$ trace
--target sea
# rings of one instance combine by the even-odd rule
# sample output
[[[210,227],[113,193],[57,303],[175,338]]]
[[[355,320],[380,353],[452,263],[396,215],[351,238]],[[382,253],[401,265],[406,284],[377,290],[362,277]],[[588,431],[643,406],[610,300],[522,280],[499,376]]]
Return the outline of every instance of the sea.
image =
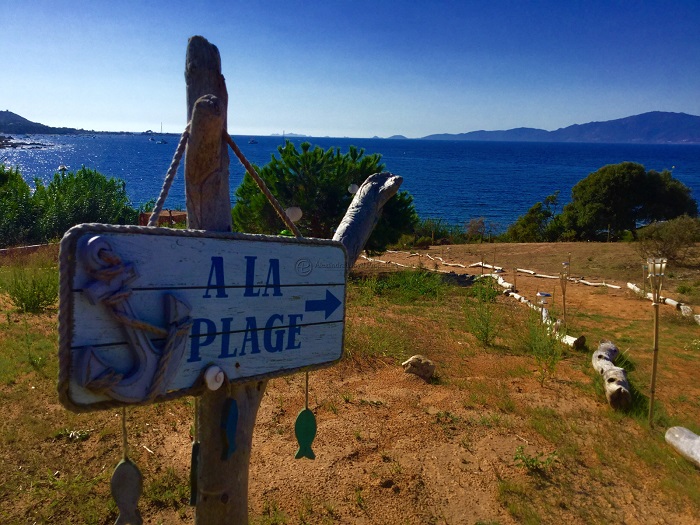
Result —
[[[648,170],[671,170],[674,177],[690,187],[696,199],[700,198],[700,145],[665,145],[449,141],[405,139],[256,136],[233,136],[234,140],[250,162],[258,166],[266,165],[287,139],[299,147],[304,141],[323,148],[339,148],[343,154],[353,145],[364,150],[366,154],[380,153],[386,170],[404,178],[402,188],[413,196],[415,208],[422,219],[438,219],[450,224],[465,224],[472,219],[484,218],[491,231],[503,231],[534,204],[559,191],[559,207],[569,202],[572,188],[577,182],[604,165],[628,161],[640,163]],[[125,181],[127,193],[135,206],[157,198],[180,136],[170,134],[151,136],[136,134],[38,135],[15,137],[21,141],[41,143],[42,147],[0,150],[0,163],[18,168],[30,184],[36,179],[48,183],[62,164],[72,171],[84,166]],[[164,207],[172,209],[185,209],[183,170],[180,166]],[[244,175],[244,169],[231,152],[230,183],[232,198]]]

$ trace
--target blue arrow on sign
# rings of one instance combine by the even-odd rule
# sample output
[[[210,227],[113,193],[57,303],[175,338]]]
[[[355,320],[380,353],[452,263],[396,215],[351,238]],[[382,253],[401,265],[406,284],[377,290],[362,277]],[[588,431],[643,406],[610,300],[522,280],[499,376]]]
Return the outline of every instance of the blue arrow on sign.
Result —
[[[305,304],[305,312],[325,311],[325,320],[341,305],[341,301],[328,290],[326,290],[326,295],[325,299],[315,300],[307,300]]]

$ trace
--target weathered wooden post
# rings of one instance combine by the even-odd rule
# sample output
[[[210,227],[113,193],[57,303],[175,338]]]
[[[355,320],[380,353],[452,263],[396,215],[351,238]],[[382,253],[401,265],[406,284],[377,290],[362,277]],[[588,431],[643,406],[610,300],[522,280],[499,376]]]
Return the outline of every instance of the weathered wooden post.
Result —
[[[196,492],[193,496],[196,506],[196,524],[248,524],[247,500],[249,464],[253,430],[259,406],[266,388],[266,381],[255,381],[207,392],[197,402],[196,448],[193,463]],[[229,179],[229,160],[228,147],[222,136],[227,129],[228,95],[224,78],[221,72],[221,59],[218,49],[201,36],[194,36],[189,40],[186,57],[187,115],[190,122],[190,137],[186,153],[185,173],[186,203],[188,214],[187,228],[217,231],[231,231],[231,209]],[[225,441],[222,437],[222,419],[229,404],[235,399],[238,410],[235,452],[223,463]]]

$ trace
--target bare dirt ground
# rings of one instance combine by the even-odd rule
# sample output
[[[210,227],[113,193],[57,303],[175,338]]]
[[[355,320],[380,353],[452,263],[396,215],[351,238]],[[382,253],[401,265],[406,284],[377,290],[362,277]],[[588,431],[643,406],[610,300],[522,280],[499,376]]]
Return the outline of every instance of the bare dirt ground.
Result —
[[[426,353],[438,363],[438,374],[452,379],[431,384],[407,374],[390,360],[350,360],[311,374],[309,403],[318,420],[318,433],[313,445],[317,460],[295,460],[294,421],[304,405],[304,380],[301,374],[270,381],[258,416],[251,459],[249,501],[252,523],[447,524],[478,524],[555,523],[700,524],[700,510],[687,498],[661,494],[660,487],[674,480],[660,480],[654,468],[631,458],[611,465],[605,452],[618,446],[611,435],[630,444],[649,431],[629,417],[614,417],[603,396],[593,390],[591,372],[568,359],[560,362],[555,379],[542,386],[533,375],[534,361],[528,356],[481,351],[473,338],[437,345]],[[617,245],[550,245],[473,245],[430,248],[429,254],[453,263],[470,264],[480,260],[506,268],[504,278],[512,283],[515,266],[556,276],[571,252],[571,275],[622,286],[620,290],[571,284],[567,288],[567,308],[589,332],[589,347],[596,348],[594,337],[606,334],[615,342],[640,323],[651,337],[651,306],[624,287],[627,280],[641,281],[641,259],[630,249]],[[132,411],[129,424],[131,453],[147,481],[169,472],[183,484],[188,479],[190,458],[191,401],[180,401]],[[90,464],[93,476],[103,472],[103,482],[95,488],[100,499],[109,500],[107,482],[120,450],[119,415],[116,411],[87,416],[73,416],[68,424],[101,429],[98,437],[76,444],[46,440],[33,453],[55,462],[57,473],[70,463]],[[686,417],[700,423],[700,387],[696,361],[675,359],[667,352],[658,382],[675,387],[659,389],[658,399],[674,417],[674,397],[681,389],[688,400],[696,400]],[[545,458],[566,446],[573,460],[557,464],[535,476],[514,464],[514,453],[521,445],[528,454]],[[193,523],[191,506],[141,505],[145,523]],[[523,295],[533,299],[537,290],[553,293],[555,306],[561,301],[558,282],[517,274],[517,286]],[[20,409],[62,418],[63,409],[49,390],[33,397],[33,406]],[[31,501],[20,492],[13,497],[20,509],[8,523],[32,523],[32,509],[21,507]],[[433,260],[392,252],[381,258],[409,265],[435,266]],[[33,460],[2,454],[2,469],[32,468]],[[633,353],[639,370],[650,370],[649,350],[620,346]],[[367,274],[387,269],[382,264],[360,261],[356,271]],[[11,405],[13,387],[2,387],[10,422],[18,408]],[[113,523],[116,509],[105,503],[104,516],[94,523]],[[70,496],[63,487],[60,498],[48,490],[45,497],[59,505]],[[480,274],[480,268],[440,267],[460,273]],[[700,271],[677,271],[685,278],[700,278]],[[611,316],[621,321],[615,325],[606,325]],[[608,269],[609,275],[596,272],[599,265]],[[31,382],[17,382],[23,388],[32,388]],[[699,469],[694,478],[700,484]]]

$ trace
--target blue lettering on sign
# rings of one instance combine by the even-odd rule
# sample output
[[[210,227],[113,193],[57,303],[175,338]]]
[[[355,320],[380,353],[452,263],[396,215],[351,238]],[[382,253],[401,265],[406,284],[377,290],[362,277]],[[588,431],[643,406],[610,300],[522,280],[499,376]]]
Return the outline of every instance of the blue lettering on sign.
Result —
[[[214,322],[208,319],[202,318],[193,319],[192,330],[191,329],[192,341],[190,355],[188,362],[194,362],[201,361],[199,350],[200,347],[209,345],[214,341],[216,332],[216,327]],[[202,326],[206,325],[206,331],[202,332]],[[204,340],[201,341],[202,333],[204,333]]]
[[[300,335],[301,327],[297,325],[297,321],[301,321],[303,316],[302,314],[289,314],[289,330],[288,343],[286,349],[297,349],[301,347],[301,343],[295,344],[295,339],[296,335]]]
[[[265,287],[262,295],[266,297],[269,296],[268,290],[272,288],[273,296],[282,296],[279,259],[269,259],[269,265]],[[255,290],[255,274],[256,256],[245,256],[246,262],[246,281],[244,297],[255,297],[260,296],[260,290]]]
[[[274,330],[275,338],[275,344],[272,343],[273,327],[273,323],[276,321],[283,322],[283,316],[279,314],[276,314],[271,316],[265,326],[264,341],[264,347],[269,352],[278,352],[282,350],[284,342],[284,330]]]
[[[284,322],[286,317],[282,314],[272,314],[265,323],[264,329],[258,330],[257,320],[254,316],[245,317],[246,325],[244,330],[232,330],[233,317],[220,318],[220,330],[215,321],[207,318],[197,318],[192,321],[190,353],[187,362],[198,362],[202,360],[201,349],[210,345],[219,337],[221,343],[218,358],[223,359],[233,357],[241,357],[246,355],[246,349],[251,355],[260,353],[260,334],[262,330],[262,347],[271,354],[285,350],[293,350],[301,348],[301,342],[297,338],[301,333],[303,314],[288,314],[286,326]],[[231,335],[242,334],[243,338],[240,348],[231,345]]]
[[[212,287],[216,289],[216,298],[224,298],[228,297],[225,290],[223,262],[223,257],[217,256],[212,256],[211,261],[212,261],[208,280],[206,292],[203,297],[206,298],[210,298],[209,291]],[[212,277],[215,277],[216,283],[214,286],[212,283]]]
[[[245,335],[239,356],[245,355],[246,344],[250,341],[252,350],[251,351],[252,354],[260,353],[257,335],[257,325],[255,317],[246,317],[246,326]]]
[[[210,292],[213,288],[216,292],[215,298],[228,298],[226,291],[226,287],[224,273],[224,261],[222,256],[212,256],[210,270],[206,288],[203,298],[212,298]],[[269,259],[269,263],[267,271],[267,276],[262,295],[264,297],[269,297],[271,291],[273,297],[281,297],[283,294],[281,289],[280,264],[280,259]],[[246,269],[244,297],[259,297],[261,294],[260,286],[256,286],[256,264],[257,256],[245,256],[246,262]]]

